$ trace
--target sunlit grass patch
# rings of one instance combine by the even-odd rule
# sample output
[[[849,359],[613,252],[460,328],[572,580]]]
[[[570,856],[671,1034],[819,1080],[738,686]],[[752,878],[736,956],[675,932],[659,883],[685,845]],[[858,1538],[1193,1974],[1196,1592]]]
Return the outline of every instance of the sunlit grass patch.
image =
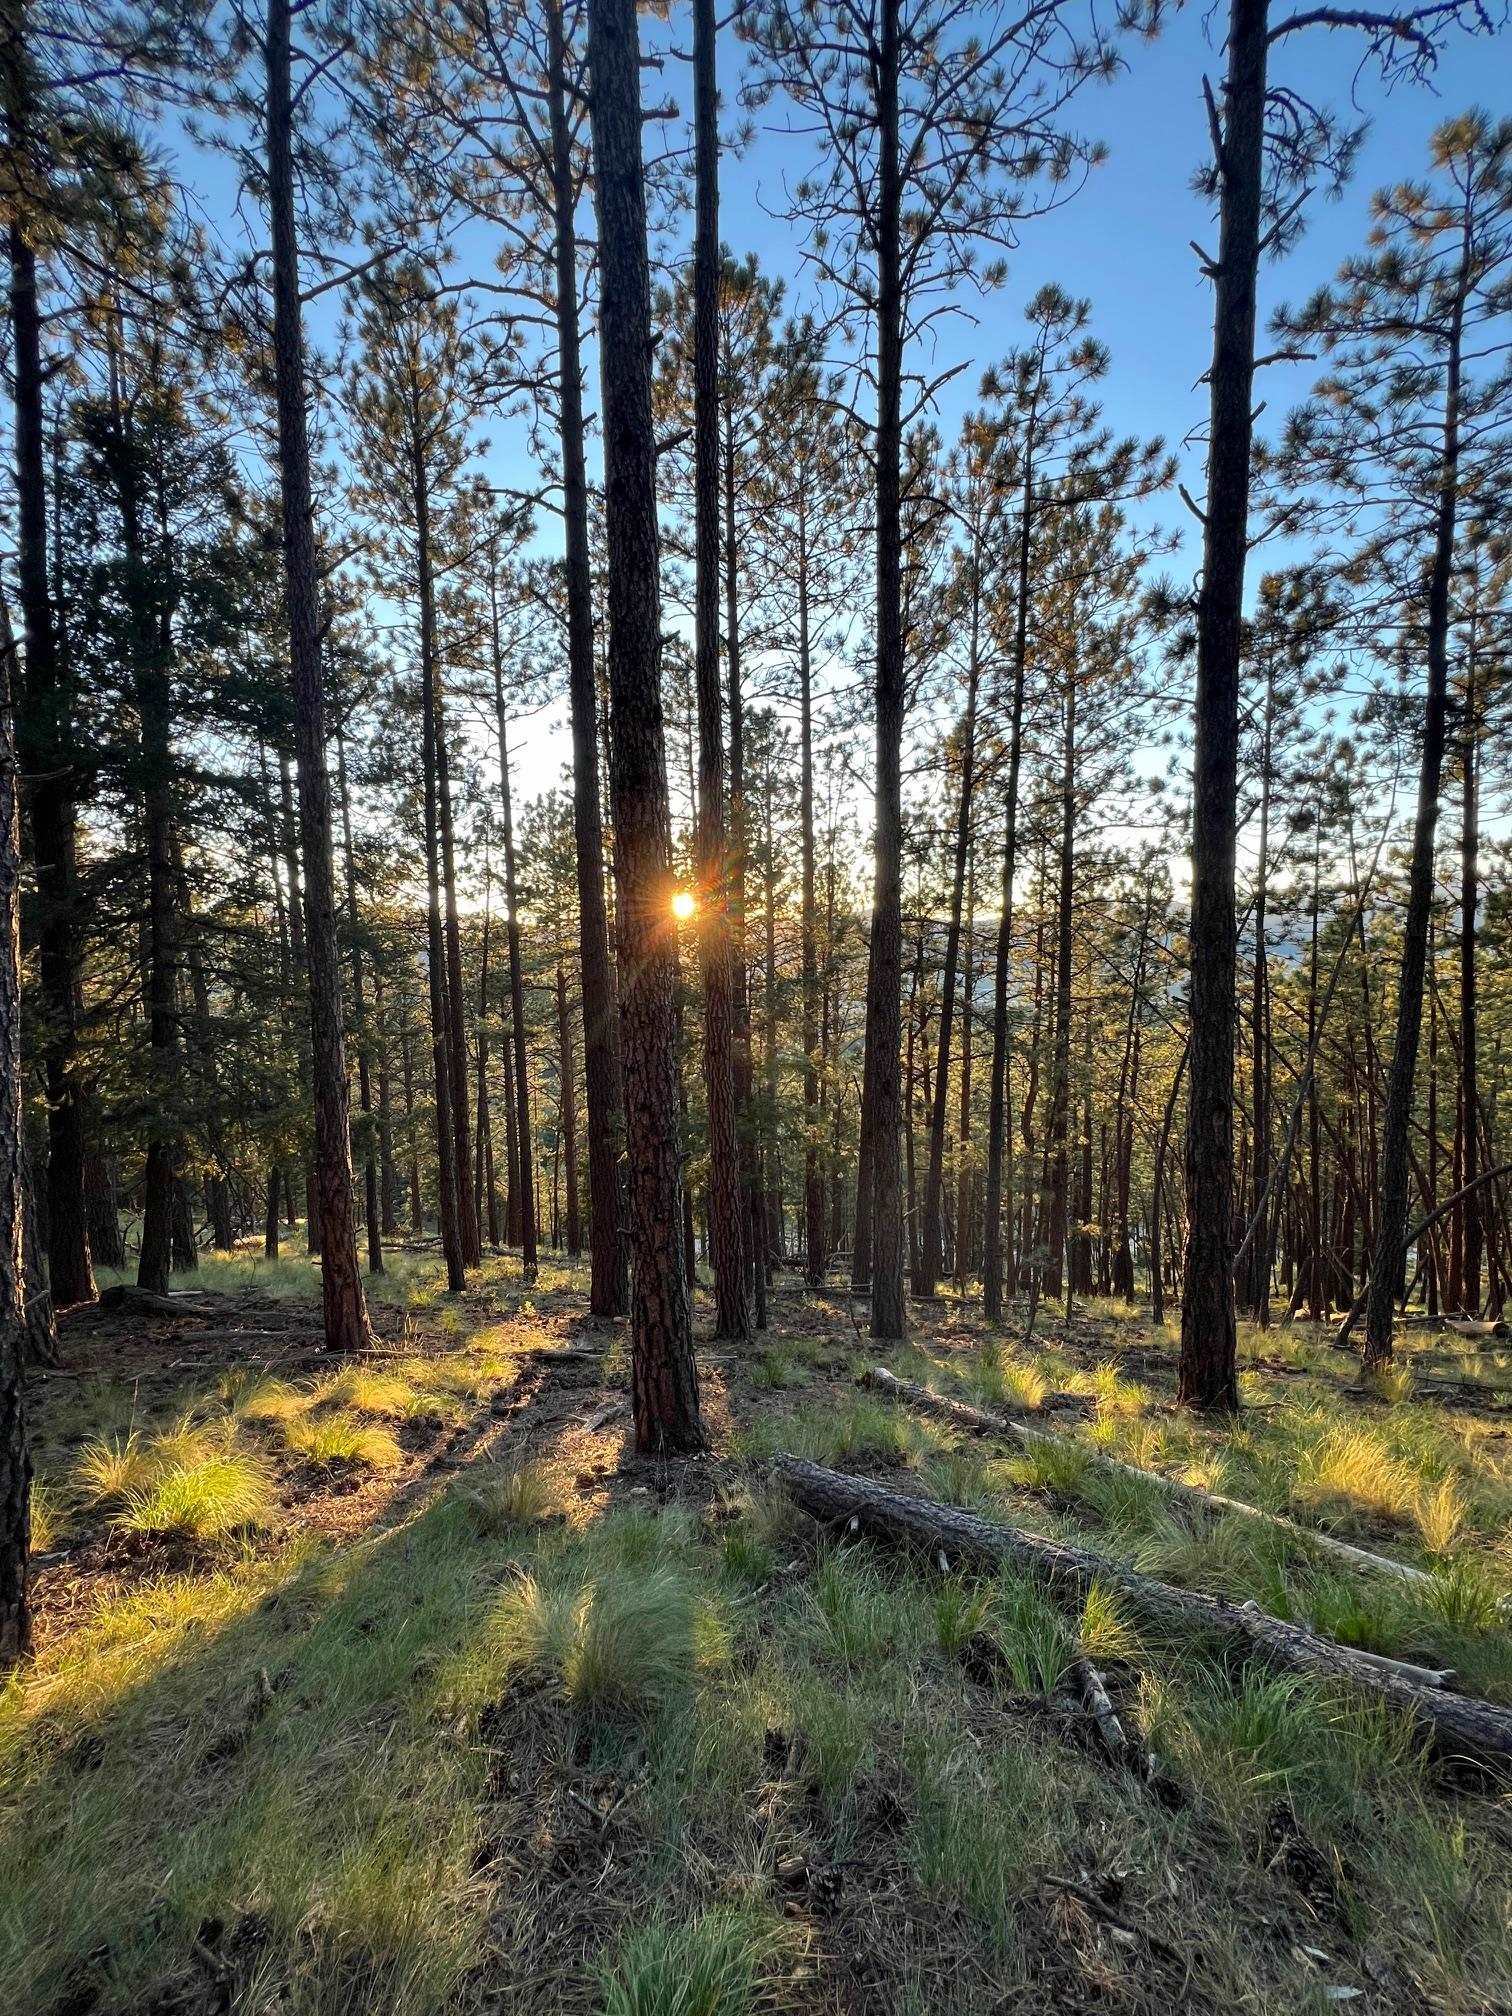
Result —
[[[1425,1547],[1431,1555],[1442,1557],[1448,1554],[1464,1528],[1470,1507],[1463,1485],[1457,1477],[1450,1475],[1419,1488],[1414,1509],[1417,1523]]]
[[[69,1530],[70,1520],[68,1510],[55,1487],[47,1480],[34,1478],[31,1488],[29,1508],[30,1518],[30,1543],[33,1554],[46,1553],[58,1547]]]
[[[1051,1389],[1048,1379],[1037,1364],[1005,1353],[994,1341],[988,1340],[975,1362],[971,1383],[984,1403],[1016,1411],[1033,1412],[1041,1409]]]
[[[327,1411],[291,1419],[284,1424],[284,1442],[290,1453],[308,1463],[321,1468],[344,1466],[382,1470],[393,1468],[402,1461],[402,1454],[391,1431],[346,1413]]]
[[[1105,1363],[1094,1370],[1091,1376],[1091,1386],[1100,1419],[1141,1415],[1148,1409],[1152,1397],[1147,1386],[1126,1377],[1114,1363]]]
[[[276,1423],[286,1421],[311,1404],[312,1390],[271,1374],[234,1370],[223,1375],[217,1385],[217,1392],[231,1414],[240,1421],[252,1423]]]
[[[272,1504],[272,1484],[265,1466],[250,1454],[229,1449],[202,1455],[189,1462],[168,1461],[159,1465],[149,1482],[129,1489],[113,1522],[117,1530],[141,1537],[174,1537],[203,1542],[215,1541],[265,1520]]]
[[[784,1930],[775,1921],[746,1911],[715,1910],[679,1926],[660,1916],[626,1935],[598,1973],[603,2016],[748,2016],[757,2006],[762,1973],[784,1942]]]
[[[391,1419],[403,1418],[414,1396],[412,1384],[397,1374],[359,1365],[347,1365],[319,1382],[312,1397],[316,1406],[346,1409],[359,1414]]]
[[[1082,1654],[1093,1661],[1129,1661],[1137,1656],[1141,1647],[1140,1635],[1118,1591],[1096,1581],[1086,1592],[1076,1630],[1077,1643]]]
[[[1361,1369],[1361,1386],[1377,1399],[1391,1405],[1400,1405],[1412,1399],[1414,1387],[1414,1375],[1410,1364],[1395,1362],[1389,1365]]]
[[[186,1413],[157,1435],[133,1428],[122,1435],[99,1437],[86,1444],[75,1459],[70,1480],[74,1492],[86,1502],[105,1507],[120,1507],[134,1494],[143,1493],[166,1473],[188,1471],[220,1454],[226,1448],[226,1432]]]
[[[103,1505],[120,1504],[131,1490],[145,1487],[151,1480],[156,1464],[146,1438],[133,1428],[123,1436],[100,1437],[86,1443],[77,1456],[72,1471],[72,1485],[84,1499]]]
[[[686,1575],[667,1563],[603,1576],[565,1568],[552,1578],[521,1571],[504,1591],[491,1624],[499,1665],[506,1677],[528,1677],[550,1687],[579,1711],[641,1713],[688,1685],[700,1663],[723,1652],[720,1630]]]
[[[1395,1521],[1411,1520],[1417,1506],[1418,1476],[1388,1448],[1379,1436],[1367,1429],[1343,1427],[1326,1432],[1312,1447],[1301,1452],[1291,1496],[1295,1505],[1319,1516],[1338,1520],[1368,1516]]]

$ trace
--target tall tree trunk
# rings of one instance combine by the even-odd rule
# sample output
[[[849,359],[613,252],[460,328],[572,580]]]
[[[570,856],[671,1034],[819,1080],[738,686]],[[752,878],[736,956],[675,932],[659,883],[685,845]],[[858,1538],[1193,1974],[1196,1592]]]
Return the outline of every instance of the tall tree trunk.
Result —
[[[1067,686],[1061,792],[1062,820],[1057,918],[1056,994],[1052,1112],[1049,1142],[1051,1165],[1049,1251],[1044,1280],[1045,1292],[1054,1298],[1061,1290],[1063,1264],[1069,1260],[1068,1241],[1070,1194],[1069,1136],[1071,1113],[1070,1059],[1072,1003],[1072,942],[1076,795],[1075,776],[1077,687],[1074,669]],[[1068,1265],[1066,1275],[1069,1291],[1073,1278]]]
[[[491,914],[486,900],[480,957],[477,1012],[476,1069],[475,1205],[482,1225],[486,1219],[488,1243],[496,1250],[502,1242],[493,1150],[488,1079],[489,1052],[487,1026]]]
[[[1453,301],[1448,336],[1445,399],[1434,545],[1428,585],[1426,620],[1427,691],[1394,1040],[1382,1137],[1381,1177],[1362,1357],[1367,1368],[1391,1361],[1393,1304],[1400,1285],[1408,1207],[1410,1131],[1425,978],[1428,930],[1432,904],[1434,851],[1447,725],[1451,575],[1453,569],[1459,480],[1461,353],[1465,301],[1472,280],[1470,226],[1467,211],[1458,283]],[[1465,1081],[1468,1087],[1465,1132],[1468,1171],[1477,1120],[1474,1078]]]
[[[182,1147],[178,1108],[178,948],[177,877],[173,852],[171,643],[167,615],[151,591],[144,548],[138,455],[119,396],[119,376],[112,358],[112,422],[117,438],[123,553],[133,586],[130,645],[132,680],[138,718],[141,802],[147,886],[147,1015],[149,1024],[151,1108],[143,1184],[143,1216],[137,1280],[142,1289],[166,1296],[173,1262],[175,1198]]]
[[[377,1042],[378,1139],[379,1143],[381,1203],[381,1230],[386,1237],[397,1233],[397,1174],[394,1155],[389,1029],[385,1008],[385,987],[380,965],[375,972],[374,993],[374,1008]]]
[[[976,712],[980,669],[980,588],[979,555],[973,551],[968,686],[962,733],[962,774],[954,852],[950,913],[941,986],[941,1011],[932,1104],[922,1232],[920,1293],[933,1297],[944,1268],[942,1233],[943,1174],[949,1085],[949,1068],[967,860],[970,847],[975,761]]]
[[[974,1230],[975,1196],[970,1151],[972,1117],[974,950],[976,887],[975,840],[968,858],[966,907],[963,946],[961,1057],[954,1280],[958,1292],[963,1293],[976,1257]]]
[[[414,1091],[414,1071],[411,1027],[406,1003],[400,1038],[405,1127],[408,1150],[408,1180],[411,1232],[418,1237],[424,1232],[424,1219]]]
[[[303,847],[315,1114],[317,1206],[320,1220],[325,1334],[328,1347],[339,1352],[366,1348],[370,1336],[356,1247],[340,980],[333,885],[330,797],[325,761],[324,707],[317,600],[318,586],[305,403],[306,398],[294,181],[290,0],[269,0],[266,37],[268,198],[272,238],[273,334],[285,568]]]
[[[871,1083],[872,1337],[900,1340],[907,1332],[900,1150],[899,1014],[902,949],[901,881],[902,861],[901,751],[905,705],[905,645],[902,616],[901,427],[903,310],[899,133],[900,0],[881,0],[880,36],[874,74],[878,137],[877,293],[876,329],[878,402],[875,453],[876,557],[876,739],[875,866],[866,1040]]]
[[[624,1123],[619,1026],[606,916],[593,635],[593,593],[584,443],[575,214],[576,188],[568,121],[562,0],[548,0],[550,118],[556,267],[569,688],[573,749],[573,792],[588,1135],[590,1308],[600,1318],[621,1315],[630,1307],[623,1239]]]
[[[571,1016],[564,962],[559,953],[556,970],[556,998],[558,1021],[560,1100],[560,1127],[566,1191],[566,1245],[569,1256],[576,1259],[580,1254],[582,1243],[578,1177],[575,1067],[573,1053]]]
[[[43,1019],[40,1041],[47,1095],[48,1141],[46,1233],[50,1281],[56,1307],[94,1300],[96,1291],[88,1244],[84,1188],[84,1114],[79,1072],[82,936],[77,843],[77,781],[73,765],[72,698],[61,661],[48,577],[41,326],[35,253],[21,217],[13,216],[8,228],[13,432],[16,493],[16,570],[26,673],[18,697],[17,738],[21,771],[32,780],[29,793],[38,903],[38,972]],[[26,161],[33,143],[26,128],[34,90],[26,59],[24,13],[18,8],[8,21],[0,62],[6,137],[12,162]]]
[[[1478,1131],[1475,1121],[1478,1102],[1477,923],[1478,891],[1479,742],[1475,620],[1473,612],[1467,653],[1463,735],[1463,796],[1460,853],[1461,857],[1459,987],[1460,1029],[1459,1059],[1461,1104],[1470,1118],[1464,1132],[1464,1155],[1459,1185],[1476,1186],[1478,1175]],[[1458,1286],[1459,1305],[1471,1318],[1479,1315],[1483,1238],[1482,1205],[1478,1188],[1470,1186],[1463,1203],[1460,1276]]]
[[[436,789],[441,855],[444,937],[446,963],[447,1055],[451,1081],[450,1097],[454,1160],[457,1228],[465,1268],[481,1261],[481,1242],[471,1184],[471,1149],[469,1115],[469,1047],[467,1043],[449,751],[444,692],[434,627],[432,633],[432,662],[435,720]]]
[[[1018,550],[1014,642],[1000,910],[995,952],[993,1033],[984,1209],[983,1287],[985,1319],[993,1325],[1002,1321],[1005,1270],[1011,1281],[1015,1272],[1010,1237],[1005,1269],[1004,1237],[1006,1216],[1005,1178],[1008,1155],[1008,1113],[1011,1029],[1008,1003],[1023,715],[1025,695],[1035,440],[1033,407],[1026,420]]]
[[[288,751],[279,750],[281,813],[280,829],[285,873],[288,881],[288,915],[290,958],[287,981],[298,994],[308,995],[308,968],[305,949],[303,888],[292,767]],[[309,1137],[304,1138],[302,1161],[306,1206],[307,1249],[312,1255],[319,1252],[319,1228],[313,1206],[314,1191]],[[296,999],[295,1007],[300,1086],[305,1096],[314,1100],[310,1042],[300,1004]],[[285,1173],[289,1228],[296,1223],[294,1196]]]
[[[382,1213],[379,1196],[379,1177],[374,1136],[372,1087],[360,924],[344,731],[338,725],[336,737],[346,876],[346,889],[353,995],[353,1010],[358,1052],[359,1102],[362,1120],[365,1208],[370,1274],[381,1275],[385,1272],[382,1244]]]
[[[725,815],[725,777],[719,655],[720,533],[718,285],[719,281],[718,152],[714,0],[693,0],[693,45],[696,212],[693,261],[695,572],[695,673],[698,737],[698,781],[694,841],[699,900],[697,935],[703,986],[703,1067],[709,1155],[708,1197],[717,1336],[742,1342],[752,1334],[743,1231],[745,1203],[736,1126],[733,1063],[736,979],[729,918],[729,865]]]
[[[726,411],[723,430],[724,575],[729,724],[730,788],[729,906],[733,967],[733,1015],[732,1070],[744,1197],[745,1257],[757,1329],[766,1328],[765,1215],[760,1169],[760,1136],[754,1092],[753,1050],[747,956],[746,873],[749,837],[743,743],[744,709],[739,600],[739,551],[736,522],[736,460],[732,416]]]
[[[601,273],[600,324],[608,574],[609,664],[613,733],[611,782],[622,979],[620,1009],[629,1173],[632,1402],[638,1448],[647,1453],[691,1451],[705,1446],[681,1245],[682,1187],[678,1132],[677,959],[671,916],[671,841],[661,703],[661,625],[651,366],[650,292],[642,153],[638,34],[634,0],[589,0],[589,58]]]
[[[801,491],[796,502],[798,553],[797,583],[800,713],[801,945],[801,1029],[804,1057],[804,1222],[805,1278],[810,1288],[823,1286],[826,1270],[824,1183],[821,1164],[823,1118],[819,1062],[820,986],[817,952],[816,888],[816,857],[814,823],[812,648],[810,629],[807,500]]]
[[[438,782],[439,718],[437,706],[433,600],[424,504],[424,485],[419,484],[415,493],[422,510],[417,518],[416,546],[420,587],[421,649],[422,755],[427,896],[427,962],[430,1028],[435,1101],[439,1231],[450,1293],[458,1293],[465,1284],[465,1244],[461,1230],[455,1131],[451,1115],[452,1085],[450,1034],[453,1026],[448,1003],[449,981],[442,914]]]
[[[1252,1194],[1257,1206],[1264,1193],[1269,1173],[1269,1142],[1270,1056],[1268,1040],[1269,996],[1267,913],[1273,729],[1275,705],[1275,651],[1267,653],[1265,702],[1262,731],[1260,817],[1254,904],[1255,953],[1251,997]],[[1244,1303],[1261,1328],[1268,1327],[1270,1298],[1269,1243],[1263,1222],[1253,1239],[1242,1289]]]
[[[14,1667],[31,1649],[29,1530],[31,1471],[26,1418],[25,1367],[28,1349],[25,1247],[26,1184],[21,1013],[20,896],[21,887],[19,770],[16,757],[14,700],[15,646],[7,608],[0,637],[0,1675]]]
[[[505,861],[506,939],[509,974],[520,1175],[522,1267],[525,1280],[534,1280],[538,1269],[537,1228],[533,1184],[534,1163],[529,1098],[529,1072],[522,955],[518,913],[519,898],[509,770],[509,759],[496,578],[490,577],[494,677],[501,788],[501,808]]]
[[[1186,1142],[1187,1229],[1178,1399],[1196,1409],[1237,1409],[1235,1297],[1232,1271],[1233,1117],[1235,1045],[1235,882],[1239,672],[1250,479],[1257,273],[1262,235],[1264,129],[1267,90],[1268,0],[1230,0],[1219,173],[1220,219],[1210,391],[1210,419],[1202,578],[1198,596],[1193,798],[1189,1097]]]

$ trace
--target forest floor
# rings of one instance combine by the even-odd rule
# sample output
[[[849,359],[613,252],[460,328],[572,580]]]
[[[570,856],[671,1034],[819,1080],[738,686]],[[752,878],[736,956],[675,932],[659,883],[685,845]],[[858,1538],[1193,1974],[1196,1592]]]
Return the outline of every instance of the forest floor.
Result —
[[[20,2016],[233,2011],[253,2016],[603,2010],[610,2016],[747,2016],[747,2012],[1505,2011],[1512,2006],[1512,1799],[1437,1772],[1383,1705],[1221,1661],[1196,1643],[1152,1642],[1104,1587],[1076,1614],[1013,1577],[977,1582],[819,1531],[773,1490],[767,1463],[784,1449],[1133,1560],[1168,1580],[1259,1603],[1354,1645],[1454,1668],[1465,1691],[1512,1703],[1512,1351],[1409,1331],[1393,1378],[1361,1391],[1355,1361],[1305,1325],[1244,1332],[1240,1424],[1197,1423],[1172,1409],[1176,1337],[1135,1309],[1097,1303],[988,1336],[970,1299],[915,1306],[912,1344],[885,1360],[900,1375],[1058,1431],[1053,1448],[971,1438],[856,1384],[872,1359],[846,1298],[777,1277],[770,1333],[748,1352],[712,1345],[700,1296],[701,1372],[713,1453],[673,1465],[637,1459],[630,1448],[624,1326],[590,1322],[583,1274],[548,1259],[528,1287],[513,1255],[492,1259],[461,1298],[442,1296],[434,1257],[413,1253],[375,1287],[375,1354],[334,1368],[320,1350],[313,1265],[222,1260],[175,1284],[193,1298],[171,1321],[80,1309],[62,1323],[60,1370],[36,1381],[38,1658],[0,1694],[0,2002]],[[1431,1570],[1419,1585],[1330,1564],[1299,1535],[1233,1516],[1204,1518],[1096,1460],[1106,1454],[1291,1516]],[[1154,1780],[1105,1758],[1061,1686],[1078,1652],[1094,1661],[1126,1726],[1161,1762]]]

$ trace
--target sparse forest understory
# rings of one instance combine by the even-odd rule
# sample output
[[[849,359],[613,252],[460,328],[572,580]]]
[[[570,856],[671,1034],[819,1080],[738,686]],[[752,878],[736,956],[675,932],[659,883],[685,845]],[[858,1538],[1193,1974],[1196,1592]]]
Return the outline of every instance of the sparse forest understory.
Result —
[[[1512,922],[1506,757],[1512,684],[1512,123],[1452,105],[1334,272],[1275,302],[1312,208],[1349,185],[1366,128],[1307,95],[1307,49],[1347,39],[1383,119],[1469,36],[1504,62],[1505,26],[1474,0],[1382,12],[1229,0],[1203,44],[1211,354],[1183,443],[1118,427],[1132,400],[1076,271],[993,306],[1026,242],[1098,195],[1098,104],[1172,24],[1163,6],[796,0],[640,12],[632,0],[0,1],[0,167],[7,423],[0,509],[0,1831],[0,2005],[40,2016],[480,2016],[497,2010],[748,2016],[764,2011],[1503,2011],[1512,2005],[1512,1344]],[[782,135],[791,275],[771,264],[730,181],[761,133]]]

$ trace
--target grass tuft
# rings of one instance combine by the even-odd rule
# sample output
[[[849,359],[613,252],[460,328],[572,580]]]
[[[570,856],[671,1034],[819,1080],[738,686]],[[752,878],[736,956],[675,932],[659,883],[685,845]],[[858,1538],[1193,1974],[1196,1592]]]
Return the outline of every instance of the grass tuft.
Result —
[[[600,1970],[604,2016],[747,2016],[756,2006],[762,1972],[780,1942],[777,1927],[750,1914],[719,1909],[680,1926],[659,1917],[625,1936],[612,1962]]]
[[[403,1419],[413,1397],[413,1389],[409,1382],[393,1373],[350,1364],[319,1383],[315,1390],[314,1401],[317,1406],[347,1409],[355,1413],[390,1419]]]
[[[325,1413],[315,1416],[293,1418],[284,1425],[285,1443],[290,1452],[317,1467],[326,1468],[342,1465],[379,1470],[394,1468],[402,1461],[401,1451],[391,1432],[342,1413]]]
[[[592,1575],[553,1586],[535,1574],[520,1573],[504,1594],[494,1624],[506,1671],[536,1679],[556,1689],[572,1706],[589,1713],[641,1713],[686,1687],[699,1661],[699,1614],[692,1588],[683,1574],[668,1564],[658,1565],[601,1579]]]
[[[272,1497],[270,1481],[264,1466],[250,1454],[227,1450],[184,1463],[171,1462],[160,1467],[150,1482],[127,1491],[123,1508],[113,1522],[119,1531],[143,1537],[174,1537],[209,1543],[266,1520]]]
[[[460,1496],[471,1522],[481,1536],[498,1537],[528,1529],[542,1523],[551,1511],[551,1489],[544,1473],[535,1465],[524,1463],[495,1465]]]
[[[270,1374],[239,1370],[225,1373],[218,1383],[218,1393],[231,1415],[237,1420],[252,1423],[281,1423],[301,1412],[310,1404],[311,1395],[308,1390]]]

